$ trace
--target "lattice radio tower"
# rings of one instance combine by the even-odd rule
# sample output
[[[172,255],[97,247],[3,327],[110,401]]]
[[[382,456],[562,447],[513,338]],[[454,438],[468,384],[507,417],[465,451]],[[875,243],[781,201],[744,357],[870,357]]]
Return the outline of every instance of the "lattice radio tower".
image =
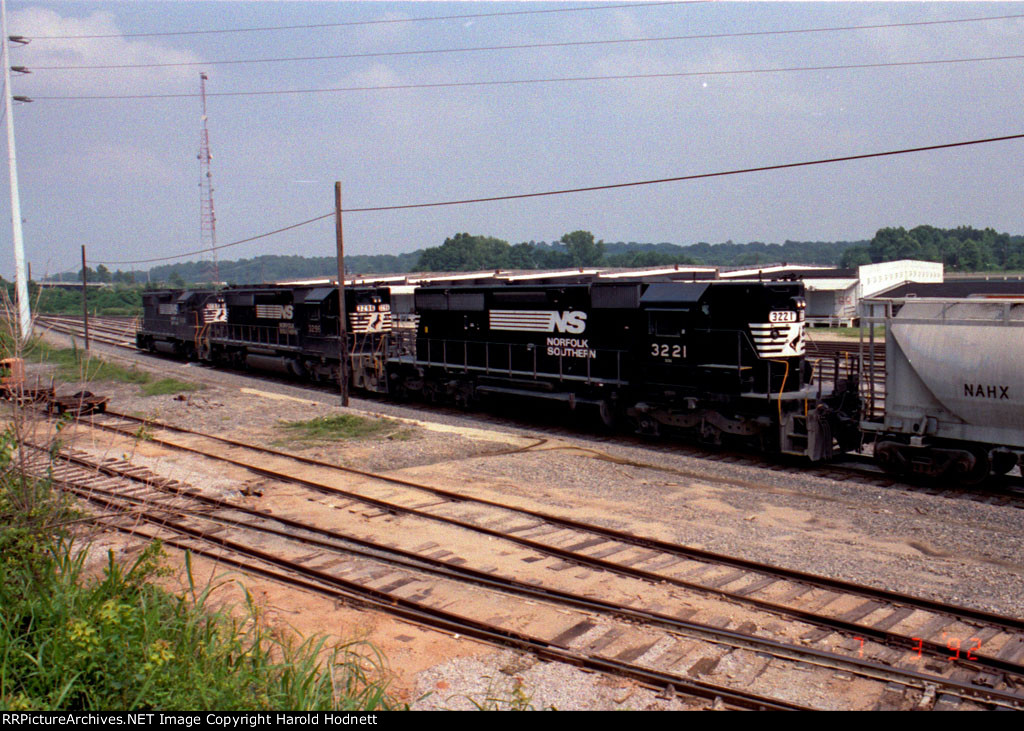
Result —
[[[206,71],[200,71],[200,90],[202,110],[200,147],[198,157],[200,164],[200,180],[199,184],[201,195],[200,217],[201,229],[201,246],[210,249],[213,261],[213,281],[220,283],[218,260],[216,246],[216,219],[213,198],[213,191],[211,167],[211,156],[207,123],[206,82],[208,78]]]

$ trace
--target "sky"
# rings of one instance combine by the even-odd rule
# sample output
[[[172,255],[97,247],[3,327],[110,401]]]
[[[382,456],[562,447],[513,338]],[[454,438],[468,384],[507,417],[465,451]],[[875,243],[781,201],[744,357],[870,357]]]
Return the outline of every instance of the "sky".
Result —
[[[78,268],[82,243],[90,262],[122,262],[187,253],[200,249],[199,71],[208,73],[208,116],[218,244],[226,244],[332,212],[335,180],[343,182],[343,208],[375,207],[515,194],[699,174],[1024,133],[1021,59],[729,75],[725,71],[915,62],[1024,54],[1024,18],[869,29],[402,55],[384,53],[828,28],[1023,15],[1024,3],[701,2],[619,7],[625,3],[471,2],[9,2],[8,32],[33,39],[25,46],[12,45],[11,63],[33,71],[12,77],[12,93],[34,99],[13,108],[25,248],[35,277]],[[885,226],[987,227],[1024,234],[1024,139],[870,160],[550,197],[410,210],[345,213],[346,254],[396,254],[438,244],[458,232],[495,236],[510,242],[553,240],[581,228],[604,240],[675,243],[866,239]],[[331,218],[221,251],[221,260],[270,254],[333,255],[334,224]],[[223,93],[697,72],[687,76],[405,89],[365,89],[322,93],[216,96]],[[8,195],[1,195],[0,274],[11,279],[14,270]],[[244,32],[141,36],[133,34],[325,24],[330,26]],[[358,54],[356,58],[229,64],[212,61]],[[414,21],[410,19],[551,9],[570,11]],[[142,68],[46,69],[99,64],[198,64]],[[183,94],[175,98],[88,99],[48,97]],[[147,268],[156,264],[107,263],[109,269]]]

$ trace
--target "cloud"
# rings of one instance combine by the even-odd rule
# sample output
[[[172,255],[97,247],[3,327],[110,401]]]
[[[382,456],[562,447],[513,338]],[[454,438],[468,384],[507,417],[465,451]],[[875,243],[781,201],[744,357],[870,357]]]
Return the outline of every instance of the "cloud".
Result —
[[[166,91],[195,91],[199,67],[163,67],[139,69],[63,70],[40,68],[47,66],[80,66],[84,65],[193,63],[202,60],[191,51],[177,49],[163,42],[125,38],[110,12],[98,11],[82,18],[66,17],[46,8],[32,7],[9,13],[12,33],[38,39],[26,46],[12,48],[12,64],[26,66],[34,72],[16,82],[20,92],[30,95],[86,95],[143,93],[162,89]],[[113,36],[104,38],[41,38],[56,36]]]
[[[339,52],[370,52],[385,48],[397,48],[394,44],[403,44],[416,37],[415,29],[418,23],[400,22],[415,17],[406,13],[390,11],[365,19],[373,21],[399,21],[370,24],[359,26],[345,26],[334,29],[328,37],[337,47]]]
[[[340,80],[340,85],[347,87],[363,87],[392,86],[413,83],[410,79],[401,75],[387,64],[379,62],[375,62],[362,69],[345,73]]]

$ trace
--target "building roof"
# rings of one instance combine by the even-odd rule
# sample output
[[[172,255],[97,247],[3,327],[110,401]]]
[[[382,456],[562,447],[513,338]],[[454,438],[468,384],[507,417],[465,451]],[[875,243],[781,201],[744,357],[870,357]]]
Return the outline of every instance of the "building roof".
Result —
[[[803,281],[807,290],[812,291],[834,291],[845,290],[854,287],[859,283],[859,279],[853,278],[814,278],[812,279],[804,279]]]
[[[792,273],[804,271],[835,271],[835,267],[820,265],[796,264],[772,264],[755,267],[748,267],[731,270],[720,270],[720,277],[724,279],[733,278],[753,278],[762,275]]]
[[[718,271],[717,267],[709,266],[696,266],[675,265],[646,269],[626,269],[610,271],[605,271],[599,274],[599,278],[604,279],[629,278],[639,278],[655,276],[698,273],[714,273]]]
[[[940,283],[923,283],[911,282],[901,283],[889,289],[873,294],[871,298],[939,297],[944,298],[959,298],[983,295],[997,295],[1024,296],[1024,281],[1017,279],[985,279],[979,278],[950,280]]]

